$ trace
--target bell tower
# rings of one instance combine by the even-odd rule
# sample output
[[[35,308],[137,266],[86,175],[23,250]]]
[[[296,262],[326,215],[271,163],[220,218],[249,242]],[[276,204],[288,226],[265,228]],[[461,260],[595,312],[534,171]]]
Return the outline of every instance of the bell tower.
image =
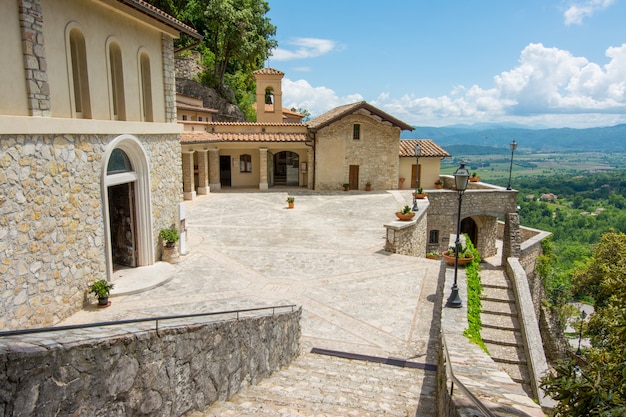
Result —
[[[253,72],[256,83],[256,101],[257,123],[283,123],[282,104],[282,80],[284,73],[278,70],[271,68],[264,68]]]

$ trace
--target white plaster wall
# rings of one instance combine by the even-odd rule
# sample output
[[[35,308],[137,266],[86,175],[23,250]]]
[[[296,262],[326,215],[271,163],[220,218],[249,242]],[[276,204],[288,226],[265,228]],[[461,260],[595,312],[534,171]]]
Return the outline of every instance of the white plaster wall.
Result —
[[[25,116],[29,114],[25,78],[22,49],[21,32],[19,21],[18,6],[17,1],[13,0],[3,0],[0,11],[0,52],[2,67],[0,79],[0,114],[11,115],[21,115]]]

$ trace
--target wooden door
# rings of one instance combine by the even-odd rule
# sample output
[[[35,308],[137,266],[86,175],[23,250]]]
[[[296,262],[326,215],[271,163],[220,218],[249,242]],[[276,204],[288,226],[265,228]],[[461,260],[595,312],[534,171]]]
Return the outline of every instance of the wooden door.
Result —
[[[359,188],[359,166],[357,165],[350,165],[349,168],[349,179],[350,189],[353,190],[358,190]]]
[[[418,167],[417,172],[418,175],[416,176],[416,165],[412,165],[411,182],[411,188],[416,188],[421,187],[421,165]],[[416,179],[417,177],[417,186],[416,183]]]

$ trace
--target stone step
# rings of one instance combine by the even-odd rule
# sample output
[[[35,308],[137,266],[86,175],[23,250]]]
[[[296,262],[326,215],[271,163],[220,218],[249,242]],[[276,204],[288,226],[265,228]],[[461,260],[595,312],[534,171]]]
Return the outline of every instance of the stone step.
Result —
[[[487,343],[500,345],[507,346],[519,346],[523,348],[524,345],[521,332],[517,332],[508,330],[504,330],[495,328],[485,328],[484,325],[481,332],[481,336],[484,342]]]
[[[419,399],[421,409],[432,410],[432,413],[419,413],[428,417],[436,415],[436,392],[422,393],[422,384],[432,383],[436,387],[436,373],[419,369],[405,368],[377,363],[306,353],[297,358],[291,365],[276,372],[256,385],[247,387],[228,401],[220,401],[201,413],[196,412],[186,417],[240,416],[314,416],[321,415],[331,417],[338,416],[377,416],[381,415],[398,416],[415,415]]]
[[[509,315],[518,316],[518,311],[515,302],[504,302],[500,300],[488,299],[482,299],[481,301],[483,314],[494,314]]]
[[[483,287],[488,286],[497,286],[511,288],[510,282],[502,270],[483,270],[480,274],[481,279],[481,283]]]
[[[493,287],[484,287],[481,295],[481,299],[493,299],[505,301],[515,301],[515,297],[513,291],[507,288],[497,287],[499,288]]]

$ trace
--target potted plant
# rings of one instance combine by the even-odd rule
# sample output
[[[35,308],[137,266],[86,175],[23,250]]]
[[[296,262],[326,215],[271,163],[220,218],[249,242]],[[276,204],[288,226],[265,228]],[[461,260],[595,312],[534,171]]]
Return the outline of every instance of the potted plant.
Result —
[[[411,207],[407,205],[405,205],[402,209],[402,210],[395,213],[398,218],[399,219],[403,221],[407,221],[412,219],[415,215],[415,214],[416,213],[411,211]]]
[[[342,186],[344,190],[344,191],[348,191],[350,187],[350,184],[348,183],[343,183]]]
[[[440,255],[438,251],[431,251],[427,253],[426,254],[426,258],[431,259],[435,259],[435,260],[440,258]]]
[[[469,179],[470,182],[476,182],[480,181],[480,177],[477,174],[477,172],[472,172],[472,173]]]
[[[365,190],[367,191],[371,191],[371,185],[372,185],[370,181],[367,181],[365,186]]]
[[[89,286],[89,291],[95,295],[98,299],[98,306],[102,307],[106,307],[110,305],[110,303],[108,299],[110,291],[113,289],[114,285],[113,283],[109,283],[106,279],[102,279],[95,282]]]
[[[417,192],[415,192],[414,191],[413,196],[418,199],[423,199],[426,197],[427,193],[425,193],[421,187],[418,187]]]
[[[288,204],[288,208],[294,208],[295,201],[295,197],[291,196],[288,196],[286,199],[286,200]]]
[[[176,247],[176,243],[180,238],[179,231],[175,228],[168,228],[160,231],[159,235],[165,244],[163,251],[162,260],[171,263],[177,263],[179,259],[178,252]]]
[[[440,179],[438,179],[435,183],[436,188],[438,189],[442,189],[443,187],[443,181]]]
[[[473,260],[473,255],[471,251],[465,246],[459,243],[458,265],[463,266],[469,263]],[[448,250],[442,253],[443,258],[447,261],[448,264],[454,266],[455,264],[456,258],[455,254],[456,250],[455,246],[450,246]]]

